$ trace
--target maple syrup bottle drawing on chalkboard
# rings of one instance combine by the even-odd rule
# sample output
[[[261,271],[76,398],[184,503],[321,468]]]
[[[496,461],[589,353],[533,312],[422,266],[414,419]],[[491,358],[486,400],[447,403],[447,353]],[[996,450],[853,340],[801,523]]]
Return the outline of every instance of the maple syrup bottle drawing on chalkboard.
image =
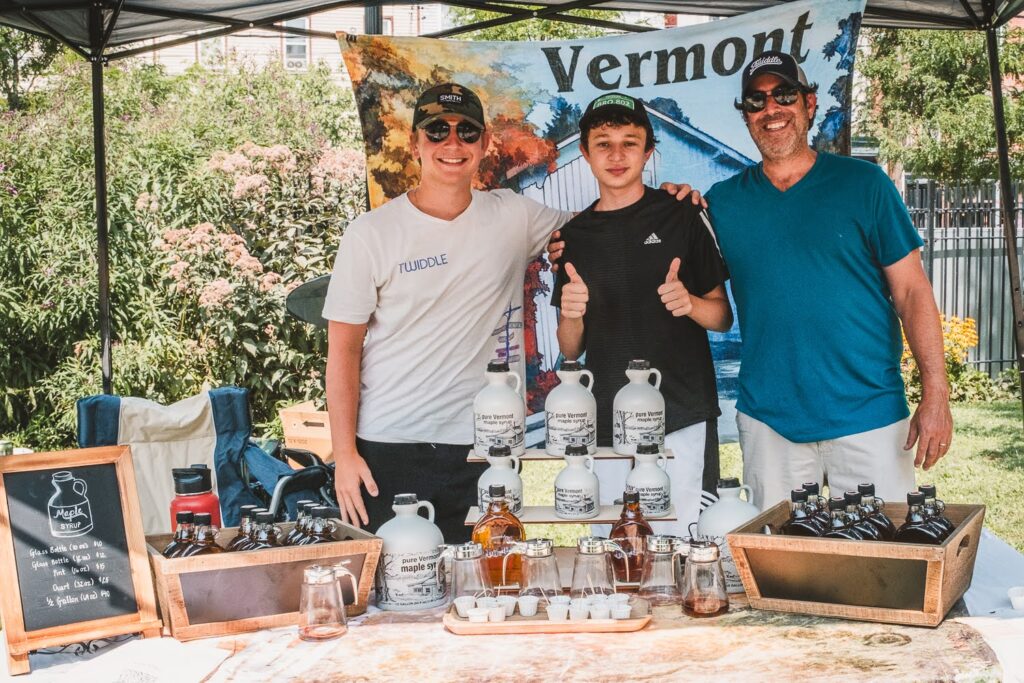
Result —
[[[58,538],[70,538],[84,535],[93,529],[93,521],[89,499],[86,495],[88,487],[85,481],[76,477],[69,471],[60,471],[52,474],[51,481],[55,491],[48,502],[47,507],[51,535]]]

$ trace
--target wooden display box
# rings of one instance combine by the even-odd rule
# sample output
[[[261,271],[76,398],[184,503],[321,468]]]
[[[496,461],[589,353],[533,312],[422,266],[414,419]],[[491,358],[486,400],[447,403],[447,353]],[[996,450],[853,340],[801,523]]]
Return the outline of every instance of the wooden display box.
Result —
[[[383,540],[373,535],[335,520],[337,542],[171,559],[165,558],[159,553],[171,539],[171,534],[154,535],[146,538],[162,619],[173,637],[184,640],[246,632],[287,625],[297,625],[303,569],[314,564],[335,564],[344,560],[358,581],[358,594],[353,596],[347,580],[342,583],[349,617],[365,613]],[[237,528],[224,528],[217,536],[218,545],[224,546],[237,534]],[[292,528],[292,522],[279,525],[284,534]]]
[[[727,540],[751,605],[760,609],[908,625],[937,626],[970,586],[985,512],[984,505],[948,504],[944,513],[957,527],[942,545],[934,546],[899,543],[812,538],[781,535],[778,530],[789,517],[789,503],[784,500],[728,535]],[[887,503],[885,511],[899,527],[908,512],[905,504]],[[766,525],[772,529],[771,536],[761,532]]]
[[[279,410],[282,424],[286,447],[291,448],[308,450],[314,452],[326,462],[332,461],[332,451],[330,425],[327,411],[317,411],[313,400]]]

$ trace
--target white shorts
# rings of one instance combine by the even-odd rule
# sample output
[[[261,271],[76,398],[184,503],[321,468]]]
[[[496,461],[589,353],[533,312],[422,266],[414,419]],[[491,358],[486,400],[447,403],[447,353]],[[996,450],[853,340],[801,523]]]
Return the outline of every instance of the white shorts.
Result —
[[[915,450],[903,450],[909,429],[909,417],[884,427],[834,439],[805,443],[792,442],[780,435],[767,425],[741,412],[737,412],[737,424],[743,459],[743,483],[752,487],[754,504],[763,510],[783,500],[789,500],[791,491],[806,482],[827,483],[834,496],[847,491],[856,491],[859,483],[874,483],[877,496],[887,501],[904,502],[907,493],[916,489],[914,464]]]

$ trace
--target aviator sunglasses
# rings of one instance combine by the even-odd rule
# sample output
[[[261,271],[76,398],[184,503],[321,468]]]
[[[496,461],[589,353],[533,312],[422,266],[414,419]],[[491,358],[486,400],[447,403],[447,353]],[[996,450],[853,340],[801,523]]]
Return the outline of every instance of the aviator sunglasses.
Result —
[[[751,91],[743,95],[742,99],[735,103],[736,107],[748,113],[762,112],[766,107],[769,94],[779,106],[792,106],[797,100],[801,92],[798,87],[787,85],[780,85],[768,93],[761,91]]]
[[[440,143],[445,141],[449,136],[453,126],[444,120],[437,120],[428,124],[422,128],[428,140],[434,143]],[[483,132],[483,129],[467,121],[459,121],[455,126],[455,131],[459,139],[464,142],[469,144],[476,143],[480,138]]]

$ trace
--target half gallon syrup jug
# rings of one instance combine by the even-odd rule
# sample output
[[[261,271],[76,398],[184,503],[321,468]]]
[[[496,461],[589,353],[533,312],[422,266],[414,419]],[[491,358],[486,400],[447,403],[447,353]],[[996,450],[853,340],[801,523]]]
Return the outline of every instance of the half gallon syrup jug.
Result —
[[[665,430],[665,401],[659,390],[661,379],[661,372],[652,368],[647,360],[631,360],[625,373],[630,381],[616,393],[613,402],[613,449],[615,453],[623,455],[634,455],[638,444],[645,443],[663,446]],[[655,379],[654,386],[650,384],[649,379],[653,375]]]
[[[375,584],[378,607],[384,610],[403,611],[431,608],[445,604],[447,596],[443,572],[437,572],[442,553],[443,535],[434,523],[434,509],[430,502],[418,500],[416,494],[397,494],[394,499],[395,517],[381,525],[377,532],[383,543]],[[423,518],[417,513],[421,507],[426,509],[429,517]]]
[[[546,453],[555,456],[564,456],[566,446],[586,446],[591,455],[596,453],[596,400],[592,394],[594,382],[593,374],[576,361],[564,361],[556,372],[560,382],[548,395],[545,402],[546,422]],[[585,378],[589,381],[585,384],[581,381]]]
[[[521,392],[521,381],[519,375],[511,372],[507,363],[503,361],[492,361],[488,365],[485,375],[488,384],[474,398],[474,452],[481,457],[487,457],[491,446],[509,446],[512,455],[521,456],[525,451],[525,401]]]
[[[701,513],[697,523],[697,535],[721,539],[720,551],[727,591],[731,593],[743,592],[743,585],[726,540],[726,534],[756,517],[760,512],[758,507],[749,502],[752,498],[752,489],[745,485],[741,486],[738,478],[725,478],[719,480],[717,491],[719,499]],[[743,501],[740,497],[741,491],[746,491],[747,500]]]

